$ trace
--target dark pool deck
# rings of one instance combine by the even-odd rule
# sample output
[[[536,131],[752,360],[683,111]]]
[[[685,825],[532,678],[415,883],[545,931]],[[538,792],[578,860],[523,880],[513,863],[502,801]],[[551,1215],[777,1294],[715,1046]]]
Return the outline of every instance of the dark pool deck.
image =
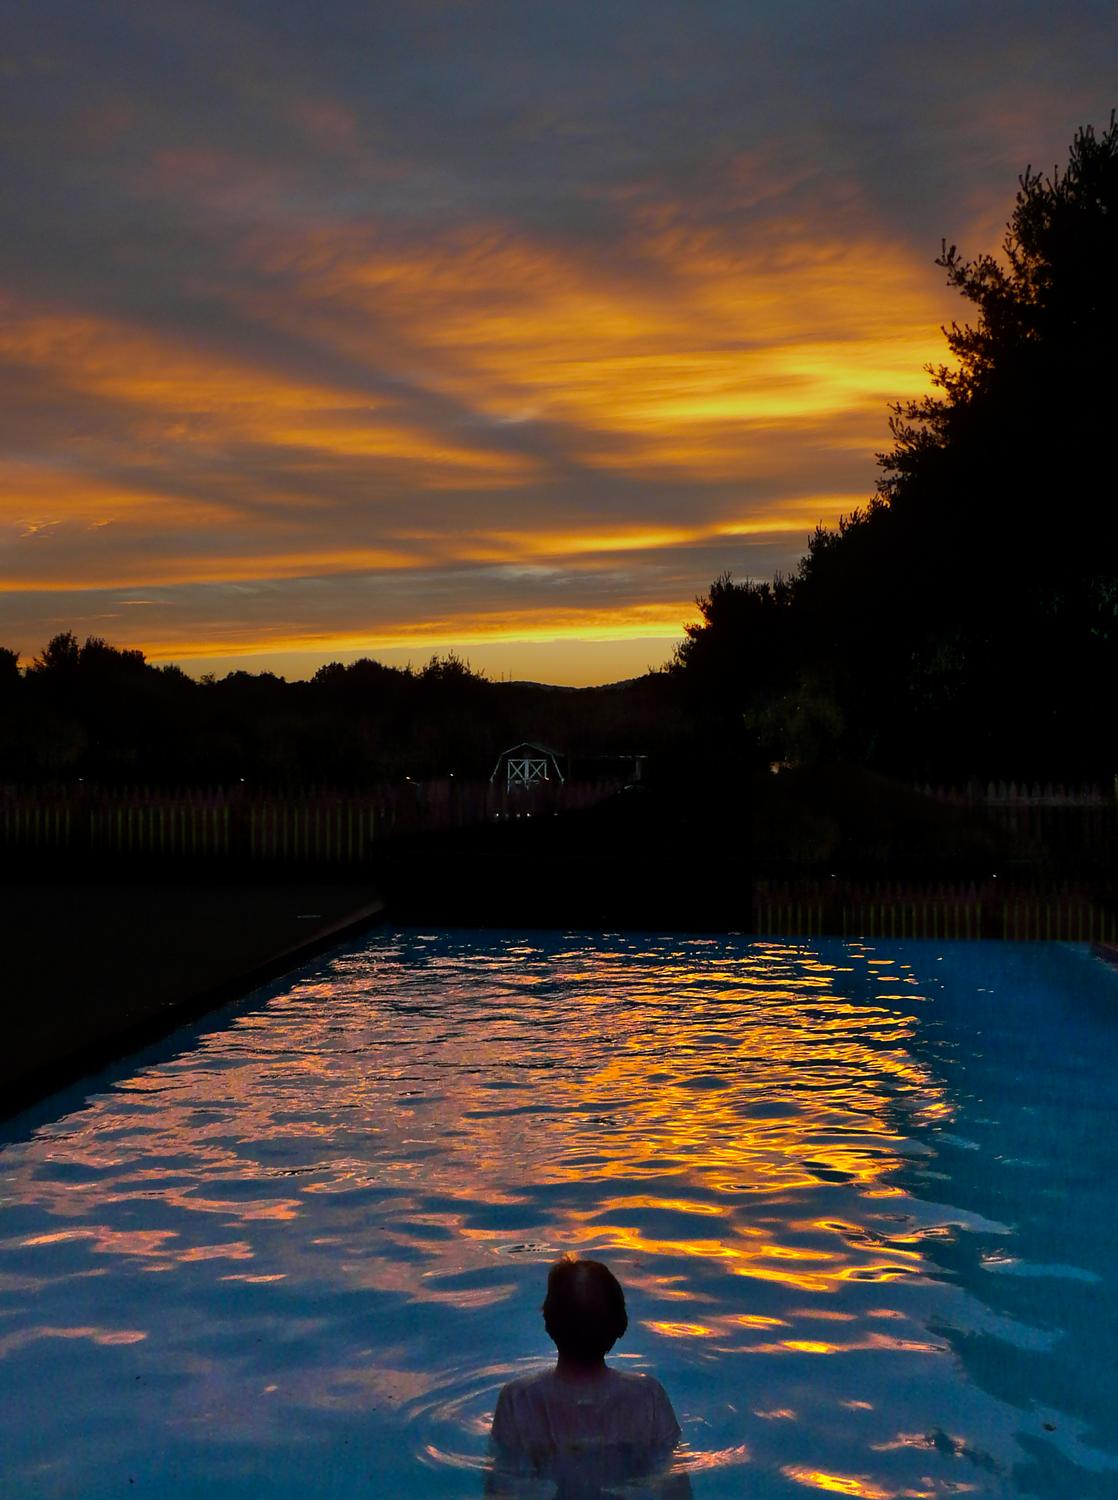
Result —
[[[385,906],[369,885],[316,883],[216,884],[113,880],[108,882],[10,879],[0,882],[0,1014],[4,1020],[0,1053],[0,1117],[9,1115],[131,1049],[299,965],[302,961],[377,922]]]

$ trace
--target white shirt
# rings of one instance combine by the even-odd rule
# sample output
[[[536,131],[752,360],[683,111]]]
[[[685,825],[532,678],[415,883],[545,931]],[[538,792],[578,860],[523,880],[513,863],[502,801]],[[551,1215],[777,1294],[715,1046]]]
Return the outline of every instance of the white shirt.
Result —
[[[623,1372],[607,1366],[601,1376],[586,1380],[561,1379],[554,1369],[510,1381],[499,1393],[491,1436],[498,1449],[537,1456],[589,1449],[614,1448],[633,1452],[667,1455],[680,1439],[680,1428],[666,1392],[657,1380],[647,1375]]]

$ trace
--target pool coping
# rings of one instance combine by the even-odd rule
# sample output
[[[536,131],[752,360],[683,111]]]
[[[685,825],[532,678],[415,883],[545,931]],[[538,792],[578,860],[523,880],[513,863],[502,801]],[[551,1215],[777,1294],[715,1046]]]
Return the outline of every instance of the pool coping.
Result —
[[[1112,968],[1118,971],[1118,944],[1106,942],[1095,942],[1092,946],[1092,951],[1095,956]]]
[[[314,929],[304,940],[288,945],[197,990],[114,1025],[110,1016],[107,1026],[95,1038],[27,1071],[8,1084],[0,1098],[0,1121],[10,1118],[67,1086],[132,1052],[163,1038],[181,1026],[299,968],[306,961],[371,928],[387,916],[386,901],[378,896],[346,912],[343,916]]]

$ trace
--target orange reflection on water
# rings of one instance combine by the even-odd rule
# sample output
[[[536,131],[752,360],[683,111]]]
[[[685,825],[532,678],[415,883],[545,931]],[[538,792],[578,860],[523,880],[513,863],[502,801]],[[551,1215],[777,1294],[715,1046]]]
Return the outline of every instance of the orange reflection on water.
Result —
[[[668,1338],[708,1338],[716,1336],[717,1330],[700,1323],[692,1322],[676,1322],[660,1320],[649,1320],[643,1325]]]
[[[143,1341],[149,1336],[144,1330],[118,1328],[114,1329],[91,1326],[33,1326],[17,1330],[0,1338],[0,1358],[40,1339],[85,1340],[104,1347],[132,1345]]]
[[[176,1230],[115,1230],[102,1224],[92,1227],[73,1229],[32,1236],[22,1241],[24,1246],[33,1247],[63,1244],[67,1242],[86,1240],[90,1242],[93,1253],[146,1257],[165,1253],[167,1241],[176,1237]]]
[[[785,1340],[778,1346],[763,1346],[765,1352],[771,1352],[773,1348],[786,1348],[793,1351],[814,1354],[830,1354],[842,1352],[859,1346],[851,1344],[844,1345],[815,1340]]]
[[[875,1379],[904,1378],[946,1352],[915,1313],[908,1292],[926,1276],[929,1243],[953,1233],[944,1209],[918,1202],[901,1173],[927,1160],[922,1121],[950,1116],[953,1104],[916,1043],[921,996],[885,1002],[855,945],[832,964],[807,947],[671,937],[537,940],[384,934],[118,1085],[4,1153],[6,1201],[19,1212],[19,1234],[0,1232],[0,1298],[10,1270],[12,1358],[43,1329],[77,1328],[74,1338],[133,1337],[139,1324],[189,1372],[174,1410],[187,1425],[218,1405],[236,1430],[283,1432],[289,1416],[310,1410],[358,1411],[370,1399],[409,1410],[460,1366],[476,1372],[486,1356],[503,1379],[543,1345],[537,1315],[545,1266],[565,1249],[601,1256],[617,1266],[630,1298],[631,1331],[621,1357],[735,1371],[723,1391],[757,1425],[795,1440],[817,1416],[817,1390],[869,1414],[879,1410]],[[859,1476],[872,1457],[785,1447],[815,1462],[784,1470],[797,1484],[868,1499],[916,1494]],[[246,1405],[231,1351],[257,1350],[263,1326],[285,1357],[258,1370],[268,1412]],[[65,1283],[93,1270],[119,1318],[64,1315]],[[688,1468],[748,1461],[737,1437],[689,1433]]]
[[[884,1282],[920,1267],[920,1228],[882,1220],[873,1203],[901,1163],[912,1116],[951,1112],[938,1084],[907,1048],[916,1021],[910,1011],[843,996],[843,966],[768,947],[734,960],[696,944],[654,954],[576,950],[568,958],[512,947],[502,955],[428,956],[404,969],[360,957],[203,1040],[199,1051],[144,1073],[67,1122],[64,1158],[84,1174],[64,1183],[38,1168],[19,1181],[22,1198],[67,1221],[144,1198],[161,1203],[180,1229],[135,1231],[89,1223],[66,1232],[92,1238],[98,1253],[169,1255],[178,1260],[253,1255],[259,1225],[323,1216],[326,1201],[368,1200],[377,1233],[356,1257],[336,1256],[334,1271],[362,1285],[404,1287],[418,1301],[443,1298],[433,1280],[474,1263],[516,1237],[546,1246],[607,1247],[636,1261],[721,1264],[731,1275],[800,1292],[835,1294],[849,1277]],[[276,1242],[283,1267],[329,1246],[302,1234]],[[205,1219],[241,1232],[236,1240],[204,1230]],[[407,985],[417,985],[430,1004],[412,1006]],[[686,1298],[690,1273],[672,1293]]]
[[[837,1494],[858,1497],[862,1500],[893,1500],[899,1493],[895,1490],[887,1490],[858,1477],[840,1475],[801,1466],[786,1466],[781,1470],[788,1478],[802,1485]]]

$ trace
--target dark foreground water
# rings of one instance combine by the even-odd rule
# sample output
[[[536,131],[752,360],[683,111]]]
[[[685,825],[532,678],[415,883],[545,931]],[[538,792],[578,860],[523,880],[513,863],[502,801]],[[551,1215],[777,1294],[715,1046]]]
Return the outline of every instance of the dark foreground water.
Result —
[[[44,1125],[17,1121],[0,1159],[0,1494],[21,1497],[479,1497],[484,1489],[488,1422],[499,1384],[547,1359],[538,1310],[548,1262],[566,1248],[607,1258],[628,1289],[632,1329],[615,1353],[623,1367],[657,1372],[684,1424],[683,1466],[696,1496],[1038,1496],[1085,1500],[1118,1495],[1118,977],[1078,947],[1038,945],[808,942],[400,932],[374,936],[203,1033],[182,1033],[161,1054]]]

